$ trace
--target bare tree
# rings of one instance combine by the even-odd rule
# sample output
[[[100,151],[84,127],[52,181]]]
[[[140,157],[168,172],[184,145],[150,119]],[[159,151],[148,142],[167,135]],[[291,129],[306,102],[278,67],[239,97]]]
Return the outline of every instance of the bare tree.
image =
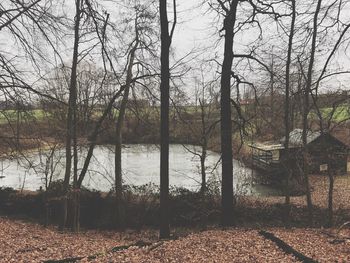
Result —
[[[124,214],[122,206],[122,194],[123,190],[122,181],[122,131],[129,95],[130,87],[132,82],[133,72],[132,72],[134,64],[135,57],[135,53],[139,45],[138,17],[135,20],[135,38],[133,42],[133,45],[129,53],[129,57],[125,87],[118,114],[115,133],[116,137],[115,150],[115,180],[116,202],[117,224],[119,228],[123,228],[124,224]]]
[[[315,103],[321,81],[325,78],[330,77],[336,73],[332,72],[325,75],[331,60],[339,49],[340,45],[344,42],[344,36],[350,27],[349,21],[344,22],[340,19],[344,3],[343,1],[336,1],[333,3],[325,3],[320,0],[317,2],[312,20],[312,29],[310,35],[310,48],[307,54],[308,58],[306,66],[307,66],[307,70],[303,75],[305,79],[305,85],[303,95],[303,109],[302,122],[303,132],[302,136],[303,144],[304,170],[303,172],[306,184],[307,195],[308,215],[311,224],[313,220],[312,202],[307,163],[306,162],[308,155],[307,138],[307,134],[309,130],[308,115],[309,117],[310,110]],[[330,51],[329,51],[325,61],[321,68],[321,73],[316,77],[316,65],[317,48],[321,45],[320,40],[327,38],[328,32],[335,28],[334,34],[338,34],[338,37],[333,45],[330,45]],[[320,127],[322,133],[324,130],[322,116],[320,119]],[[336,19],[330,17],[332,12],[336,12]],[[319,117],[321,116],[320,111],[316,105],[316,109]],[[328,20],[333,22],[329,25],[326,24]],[[340,71],[335,74],[342,74],[343,72]],[[309,102],[312,97],[313,103]]]
[[[220,103],[221,107],[221,142],[222,164],[222,216],[221,221],[222,225],[227,226],[232,225],[233,221],[233,209],[234,205],[233,186],[233,164],[232,141],[231,103],[231,85],[232,65],[234,56],[233,53],[233,45],[235,24],[237,19],[237,9],[239,0],[225,1],[218,0],[220,7],[224,13],[223,29],[225,33],[224,38],[225,38],[224,49],[224,58],[222,66],[221,77]]]
[[[191,139],[191,143],[196,145],[193,147],[183,144],[183,147],[189,152],[199,159],[200,163],[201,186],[199,191],[204,195],[207,191],[207,172],[208,168],[206,162],[208,155],[208,150],[212,138],[220,121],[218,118],[218,111],[216,101],[218,94],[216,90],[217,84],[217,80],[206,80],[204,74],[204,69],[201,65],[199,74],[201,75],[200,78],[196,77],[194,78],[195,88],[195,95],[194,93],[195,101],[194,110],[190,106],[190,113],[187,109],[187,107],[175,107],[180,120],[185,126],[188,131],[188,135]],[[184,130],[183,125],[178,129]]]
[[[152,53],[151,45],[153,40],[150,39],[150,35],[146,34],[144,38],[149,40],[151,44],[148,44],[141,39],[139,34],[141,30],[149,30],[149,27],[145,21],[143,25],[138,23],[140,18],[147,20],[154,18],[149,14],[146,14],[142,8],[136,12],[136,19],[131,20],[135,27],[136,32],[134,37],[127,49],[126,55],[127,59],[126,66],[122,69],[126,71],[126,77],[124,81],[121,76],[125,73],[118,74],[115,68],[112,54],[108,49],[106,39],[106,30],[108,25],[114,29],[115,25],[108,22],[109,18],[109,13],[104,17],[98,13],[89,1],[85,1],[87,8],[87,12],[90,16],[92,20],[98,40],[102,48],[102,55],[105,71],[106,69],[106,64],[110,64],[111,72],[106,71],[101,84],[102,86],[104,84],[109,75],[113,76],[116,80],[119,89],[113,91],[113,92],[102,111],[102,115],[97,120],[89,137],[89,144],[86,156],[85,155],[83,165],[76,182],[77,189],[76,191],[78,194],[88,170],[97,142],[98,137],[102,129],[102,125],[112,110],[117,99],[124,93],[122,100],[122,107],[124,110],[119,111],[119,117],[116,129],[117,140],[116,149],[116,158],[115,184],[117,192],[117,201],[121,200],[122,187],[121,166],[121,136],[121,131],[124,117],[128,95],[131,86],[147,77],[153,77],[157,75],[150,69],[148,69],[145,62],[140,60],[136,63],[134,61],[136,57],[136,52],[140,47],[142,55],[146,45],[149,49],[150,53]],[[134,65],[138,66],[135,76],[133,76]],[[102,20],[102,31],[99,27]],[[75,210],[79,211],[79,207]]]
[[[52,63],[46,55],[46,52],[51,52],[57,55],[57,50],[54,42],[62,44],[61,37],[65,27],[62,25],[67,21],[63,16],[59,17],[54,14],[54,5],[47,5],[49,0],[21,1],[6,0],[1,2],[0,7],[0,33],[2,38],[9,40],[7,44],[1,46],[0,51],[0,98],[9,104],[26,105],[35,105],[40,98],[45,98],[51,102],[62,103],[62,101],[56,100],[51,94],[41,91],[38,86],[41,70],[48,64]],[[14,134],[7,136],[10,148],[19,146],[22,137],[20,133],[20,121],[21,117],[33,115],[30,110],[24,111],[20,108],[17,112],[17,132],[13,129]],[[45,43],[43,44],[49,48],[43,49],[37,42]],[[26,70],[29,74],[24,73],[23,68],[25,64]],[[26,56],[26,63],[23,63],[23,56]],[[30,33],[35,32],[35,36]],[[10,45],[12,49],[7,49]],[[27,133],[28,129],[23,131]],[[8,126],[11,127],[10,122]]]
[[[174,20],[169,34],[169,25],[168,17],[167,4],[167,0],[159,0],[160,23],[161,31],[161,83],[160,87],[161,93],[161,113],[160,136],[160,238],[169,238],[170,236],[169,200],[169,100],[170,84],[169,53],[171,42],[176,24],[176,0],[173,0]]]
[[[60,227],[61,231],[65,228],[67,219],[68,199],[69,183],[70,183],[72,162],[72,152],[71,154],[72,143],[73,141],[73,184],[74,184],[73,188],[76,189],[77,177],[77,164],[78,160],[77,151],[77,142],[76,125],[77,117],[76,119],[77,87],[77,72],[79,49],[80,32],[80,28],[81,14],[82,4],[81,0],[76,0],[75,3],[74,46],[73,47],[73,56],[71,72],[70,80],[69,95],[68,109],[67,116],[67,124],[66,147],[66,160],[64,182],[63,186],[64,194],[62,209],[62,221]],[[74,218],[73,228],[78,231],[79,226],[75,223],[78,221]]]
[[[285,135],[285,140],[284,144],[285,150],[285,157],[286,173],[285,198],[285,202],[287,206],[287,218],[289,218],[290,202],[290,197],[289,182],[292,175],[292,170],[290,166],[289,153],[289,147],[290,123],[291,118],[290,117],[290,93],[291,89],[290,78],[290,70],[292,57],[293,45],[294,33],[295,29],[296,11],[296,5],[295,0],[291,0],[291,22],[288,39],[288,46],[286,66],[285,77],[285,102],[284,109],[285,109],[284,113]]]

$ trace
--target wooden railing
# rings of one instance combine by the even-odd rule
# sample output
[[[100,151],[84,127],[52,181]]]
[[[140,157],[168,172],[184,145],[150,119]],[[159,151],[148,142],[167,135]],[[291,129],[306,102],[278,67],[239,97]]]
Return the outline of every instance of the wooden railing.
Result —
[[[272,158],[272,154],[266,153],[267,154],[253,155],[252,160],[253,158],[253,166],[256,166],[254,167],[259,168],[266,171],[270,171],[274,170],[279,169],[280,163],[280,161],[278,160],[273,160]]]

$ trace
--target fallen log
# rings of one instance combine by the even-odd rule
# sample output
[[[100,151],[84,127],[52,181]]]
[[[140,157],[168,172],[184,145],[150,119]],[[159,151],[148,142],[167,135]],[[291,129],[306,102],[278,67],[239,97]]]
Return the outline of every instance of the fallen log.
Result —
[[[81,260],[85,258],[86,257],[71,257],[73,258],[68,258],[57,260],[47,260],[43,262],[45,263],[73,263],[79,261],[77,260]]]
[[[16,253],[25,253],[35,251],[44,251],[48,249],[46,248],[38,247],[35,247],[31,248],[25,248],[17,250]]]
[[[259,233],[261,235],[265,238],[276,243],[276,245],[286,253],[292,255],[302,262],[307,263],[317,263],[317,261],[311,258],[306,256],[303,254],[299,252],[282,240],[274,235],[275,234],[262,230],[260,230]]]
[[[319,232],[325,235],[330,238],[332,238],[333,239],[328,242],[331,244],[338,244],[348,242],[350,241],[350,237],[340,235],[340,230],[337,230],[339,231],[335,234],[332,233],[327,231],[323,231]]]
[[[111,249],[110,252],[114,253],[117,252],[128,249],[128,248],[133,247],[137,247],[139,248],[152,245],[152,243],[143,241],[144,240],[140,240],[132,244],[128,245],[118,246]]]
[[[142,240],[140,240],[136,242],[128,245],[123,245],[114,247],[107,252],[105,253],[99,253],[92,255],[89,256],[75,257],[68,258],[55,260],[47,260],[42,262],[45,263],[74,263],[78,261],[86,258],[90,260],[102,255],[110,253],[114,253],[122,251],[130,248],[131,247],[136,247],[140,248],[142,247],[151,246],[152,244],[151,242],[147,242]]]
[[[161,242],[157,242],[148,247],[148,252],[149,252],[159,247],[163,244],[163,241],[159,241]]]

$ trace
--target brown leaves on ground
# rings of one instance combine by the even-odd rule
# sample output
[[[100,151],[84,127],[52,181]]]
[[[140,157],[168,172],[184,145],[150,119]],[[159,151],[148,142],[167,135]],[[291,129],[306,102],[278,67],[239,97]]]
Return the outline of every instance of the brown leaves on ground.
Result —
[[[338,226],[344,223],[344,219],[349,218],[350,204],[350,175],[345,176],[336,176],[335,179],[333,197],[333,210],[335,215],[334,222]],[[311,175],[309,178],[312,191],[311,193],[313,206],[324,210],[328,209],[328,202],[329,180],[327,176],[315,175]],[[281,196],[258,197],[256,196],[243,196],[239,198],[239,206],[251,208],[260,208],[265,211],[268,211],[271,206],[278,205],[283,205],[285,202],[285,197]],[[306,195],[296,196],[291,197],[291,205],[296,208],[307,209]],[[322,225],[324,220],[327,220],[322,214],[323,218],[315,218],[316,225]],[[282,225],[273,221],[272,220],[270,226]],[[336,216],[339,210],[343,217],[339,219]],[[293,217],[293,210],[291,215]],[[249,222],[250,225],[253,222]]]
[[[97,258],[95,262],[145,262],[143,263],[163,262],[230,262],[297,262],[292,256],[284,254],[274,243],[266,240],[258,234],[257,230],[249,230],[234,229],[225,231],[219,230],[214,230],[193,234],[177,240],[164,242],[162,245],[151,251],[147,247],[139,249],[133,248],[117,253],[110,253],[102,257]]]
[[[350,231],[346,229],[343,233],[337,234],[338,231],[333,230],[311,229],[272,229],[272,232],[278,237],[283,240],[295,249],[300,252],[307,256],[317,260],[319,262],[350,262],[350,238]]]
[[[164,241],[159,247],[134,247],[114,253],[110,252],[113,247],[132,244],[139,240],[157,242],[157,231],[131,232],[118,233],[111,231],[87,231],[79,234],[69,233],[61,233],[52,228],[47,228],[34,224],[0,217],[0,262],[39,262],[52,259],[58,260],[73,257],[86,257],[81,262],[200,262],[298,262],[293,256],[287,255],[271,241],[267,240],[258,234],[258,230],[254,229],[237,228],[228,230],[214,230],[198,233],[194,233],[176,240]],[[350,233],[349,228],[345,228],[338,234],[337,229],[329,230],[305,228],[294,228],[288,229],[280,227],[273,227],[266,229],[303,254],[319,262],[350,262]],[[350,176],[346,177],[337,177],[334,196],[334,209],[350,209]],[[327,177],[319,177],[311,176],[311,182],[314,190],[312,194],[314,204],[319,207],[326,207],[327,201]],[[258,202],[265,205],[283,203],[284,197],[249,197],[247,201],[251,203]],[[297,206],[306,207],[305,197],[292,197],[292,203]],[[94,259],[87,259],[92,255],[99,255]]]
[[[334,209],[350,209],[350,175],[343,176],[335,176],[334,191],[333,197]],[[328,202],[328,194],[329,180],[327,176],[315,175],[309,175],[310,184],[312,189],[312,200],[314,205],[323,208],[327,208]],[[258,197],[250,196],[247,196],[239,198],[243,201],[248,201],[252,202],[257,201],[263,204],[267,205],[280,203],[282,205],[285,201],[285,197],[281,196]],[[306,206],[306,195],[291,197],[291,203],[297,206]]]
[[[108,231],[89,231],[77,234],[71,233],[61,233],[53,229],[43,227],[39,225],[0,217],[0,262],[39,262],[52,259],[60,259],[72,257],[88,256],[98,253],[105,253],[114,247],[131,243],[146,236],[152,240],[156,240],[158,234],[154,231],[142,232],[128,232],[120,233]]]
[[[194,233],[176,240],[165,241],[159,246],[138,248],[134,247],[117,252],[110,252],[113,247],[130,244],[142,239],[157,243],[156,231],[142,232],[130,232],[118,233],[111,231],[89,231],[79,234],[63,233],[34,224],[0,217],[0,262],[39,262],[51,259],[62,259],[72,257],[99,255],[94,259],[83,258],[80,262],[187,262],[298,262],[293,256],[285,254],[275,244],[259,235],[258,230],[237,228],[226,230],[212,230],[198,233]],[[334,243],[333,234],[327,235],[323,230],[313,229],[298,229],[270,228],[268,230],[302,253],[321,262],[350,262],[350,243],[346,240]]]

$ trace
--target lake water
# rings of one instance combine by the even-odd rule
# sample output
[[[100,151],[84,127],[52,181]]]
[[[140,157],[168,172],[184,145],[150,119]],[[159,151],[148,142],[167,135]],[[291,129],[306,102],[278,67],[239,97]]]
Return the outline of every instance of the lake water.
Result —
[[[60,149],[55,151],[51,162],[48,161],[49,151],[44,151],[27,154],[25,158],[7,159],[0,160],[0,186],[5,187],[11,187],[16,189],[35,190],[45,186],[45,174],[52,175],[53,180],[63,179],[64,173],[64,150]],[[160,157],[159,148],[155,145],[124,145],[122,152],[122,156],[123,176],[124,184],[136,185],[140,186],[146,184],[151,183],[159,185],[159,163]],[[199,190],[201,178],[199,158],[188,151],[181,145],[170,145],[170,171],[169,175],[170,185],[195,190]],[[102,191],[108,191],[113,188],[114,168],[114,150],[113,146],[96,146],[93,157],[90,164],[88,173],[83,183],[85,187]],[[238,161],[234,159],[234,185],[235,191],[241,194],[266,195],[275,195],[277,191],[270,187],[256,184],[253,184],[254,178],[254,171],[246,167]],[[213,183],[220,183],[221,177],[221,166],[219,162],[220,155],[214,152],[209,151],[206,162],[207,170],[207,179]],[[80,156],[86,156],[86,147],[79,149]],[[199,147],[187,145],[193,151],[200,151]],[[83,167],[80,161],[78,167]]]

